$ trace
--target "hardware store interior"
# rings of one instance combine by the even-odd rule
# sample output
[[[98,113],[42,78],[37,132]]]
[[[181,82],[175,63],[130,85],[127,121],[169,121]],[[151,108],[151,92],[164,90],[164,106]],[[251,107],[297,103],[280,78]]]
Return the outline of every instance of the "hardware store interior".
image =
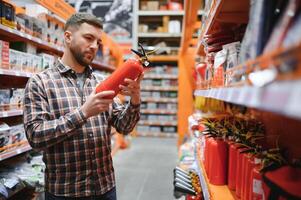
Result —
[[[301,199],[301,0],[293,0],[98,0],[0,0],[0,193],[0,199],[32,200],[57,199],[185,200],[286,200]],[[49,82],[72,80],[58,71],[62,68],[76,72],[74,80],[80,79],[77,66],[81,66],[86,75],[91,67],[92,75],[84,77],[82,87],[65,83],[54,90]],[[85,45],[99,38],[100,43],[93,54],[79,52],[83,47],[74,50],[73,45],[84,41],[75,38],[85,37]],[[75,108],[71,89],[90,91],[93,87],[95,91],[80,100]],[[108,106],[88,116],[89,107],[96,98]],[[71,16],[90,16],[89,20],[75,26]],[[85,24],[91,32],[81,36],[76,35]],[[115,90],[116,97],[102,97],[107,90]],[[66,93],[71,96],[50,97],[55,90],[59,94]],[[117,197],[104,198],[106,194],[112,193],[115,188]],[[46,74],[50,74],[58,80],[43,80]],[[85,84],[92,77],[96,77],[95,85]],[[102,23],[102,27],[88,21],[92,18]],[[102,124],[99,129],[92,120]],[[105,117],[113,110],[113,117]],[[114,111],[121,112],[115,117]],[[48,158],[56,158],[51,163]],[[108,176],[112,172],[112,178]]]

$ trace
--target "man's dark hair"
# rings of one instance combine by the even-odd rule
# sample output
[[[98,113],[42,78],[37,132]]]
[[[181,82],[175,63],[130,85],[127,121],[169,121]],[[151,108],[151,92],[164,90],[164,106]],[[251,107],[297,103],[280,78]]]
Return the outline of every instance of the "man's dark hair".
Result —
[[[66,22],[64,27],[64,31],[65,31],[70,27],[76,27],[76,28],[80,26],[81,24],[86,23],[97,27],[101,29],[103,28],[103,26],[102,21],[95,16],[91,14],[85,13],[75,13],[77,14],[73,14]]]

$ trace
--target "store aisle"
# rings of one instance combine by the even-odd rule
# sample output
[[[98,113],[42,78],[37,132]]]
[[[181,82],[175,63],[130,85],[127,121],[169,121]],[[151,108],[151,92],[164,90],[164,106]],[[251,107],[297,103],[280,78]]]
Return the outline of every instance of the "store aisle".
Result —
[[[159,138],[139,137],[137,138],[133,138],[132,143],[130,148],[126,150],[120,150],[114,157],[114,162],[117,185],[117,190],[118,200],[173,200],[173,169],[176,165],[177,157],[176,139],[166,138]]]

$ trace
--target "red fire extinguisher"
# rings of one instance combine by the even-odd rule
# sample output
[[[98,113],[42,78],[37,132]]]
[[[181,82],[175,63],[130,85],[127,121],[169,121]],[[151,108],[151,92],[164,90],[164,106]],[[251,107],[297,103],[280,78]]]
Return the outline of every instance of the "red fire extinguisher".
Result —
[[[227,170],[228,164],[228,143],[221,139],[214,139],[211,145],[211,154],[212,160],[209,164],[209,169],[210,173],[209,178],[210,183],[216,185],[223,185],[227,184],[227,176],[228,168]]]
[[[261,160],[256,158],[255,158],[254,162],[255,166],[253,169],[251,173],[251,192],[249,198],[249,199],[254,200],[265,200],[264,195],[263,186],[262,173],[261,175],[260,170],[262,167]]]
[[[242,188],[242,184],[243,168],[243,157],[244,157],[242,153],[241,152],[245,149],[238,149],[237,154],[237,168],[236,185],[236,195],[239,199],[241,196]]]
[[[228,185],[229,189],[234,190],[235,190],[236,185],[236,181],[237,165],[237,147],[234,142],[230,141],[229,144],[229,154],[228,171]]]
[[[139,46],[140,46],[142,50],[142,53],[139,52],[132,49],[131,49],[135,54],[139,56],[139,59],[131,58],[126,61],[123,65],[115,70],[109,77],[99,84],[96,88],[96,93],[103,91],[110,90],[116,91],[115,92],[115,94],[111,96],[105,97],[108,98],[113,98],[118,94],[120,90],[119,85],[125,85],[124,81],[126,78],[134,80],[139,77],[140,74],[144,71],[144,67],[148,66],[149,65],[149,61],[148,60],[147,55],[142,45],[139,42]]]

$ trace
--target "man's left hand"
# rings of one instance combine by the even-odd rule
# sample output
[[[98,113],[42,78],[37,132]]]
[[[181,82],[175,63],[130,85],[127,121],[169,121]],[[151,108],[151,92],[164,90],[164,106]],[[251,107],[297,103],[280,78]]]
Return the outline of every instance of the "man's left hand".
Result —
[[[144,73],[142,73],[136,80],[126,79],[125,80],[126,86],[122,85],[119,86],[121,90],[121,92],[119,92],[123,95],[132,97],[131,98],[131,103],[132,105],[136,105],[140,104],[140,85],[142,78],[143,80]]]

